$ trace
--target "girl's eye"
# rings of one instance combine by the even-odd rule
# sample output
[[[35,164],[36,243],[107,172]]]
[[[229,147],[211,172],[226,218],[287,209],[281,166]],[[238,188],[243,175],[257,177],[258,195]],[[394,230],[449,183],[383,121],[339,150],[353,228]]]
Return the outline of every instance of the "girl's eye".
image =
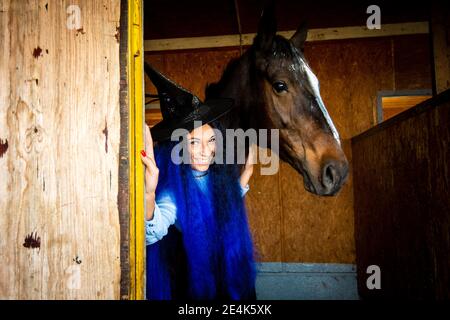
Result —
[[[197,145],[198,143],[198,141],[196,140],[191,140],[190,143],[192,145]]]
[[[217,140],[215,138],[211,138],[209,141],[209,143],[213,143]]]

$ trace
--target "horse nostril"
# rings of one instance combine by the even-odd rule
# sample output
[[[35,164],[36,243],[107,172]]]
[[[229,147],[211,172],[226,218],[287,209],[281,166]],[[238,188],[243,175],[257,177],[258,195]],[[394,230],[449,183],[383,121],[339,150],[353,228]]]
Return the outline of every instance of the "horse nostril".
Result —
[[[339,179],[339,175],[338,171],[335,166],[332,162],[325,165],[322,172],[322,183],[324,187],[328,192],[332,192],[334,188],[338,183]]]

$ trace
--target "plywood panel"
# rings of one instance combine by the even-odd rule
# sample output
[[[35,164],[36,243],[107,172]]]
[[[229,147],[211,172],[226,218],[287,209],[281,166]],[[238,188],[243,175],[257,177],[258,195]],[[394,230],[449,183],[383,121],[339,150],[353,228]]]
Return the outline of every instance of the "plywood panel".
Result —
[[[434,1],[431,6],[431,22],[430,24],[432,31],[431,35],[432,39],[434,72],[433,87],[435,93],[439,93],[450,88],[450,3],[443,1]]]
[[[119,116],[119,43],[115,36],[119,25],[120,0],[93,1],[81,0],[76,2],[80,9],[81,27],[70,31],[67,26],[69,1],[14,1],[2,0],[0,4],[0,80],[0,140],[9,142],[0,158],[0,259],[2,263],[0,278],[0,299],[119,299],[120,279],[120,245],[117,201],[118,191]]]
[[[305,55],[320,81],[322,97],[333,121],[342,139],[348,139],[372,127],[376,122],[375,113],[377,92],[381,90],[393,90],[394,78],[391,51],[391,39],[362,39],[350,41],[331,41],[323,43],[312,43],[305,48]]]
[[[204,99],[205,86],[210,83],[217,82],[220,78],[227,64],[231,59],[239,57],[239,49],[216,49],[214,50],[202,50],[160,53],[146,54],[146,60],[150,63],[157,69],[179,84],[197,95],[200,99]],[[153,86],[150,81],[147,81],[146,88],[148,92],[156,93],[156,89]]]
[[[337,263],[355,263],[354,230],[352,173],[351,166],[348,180],[339,193],[333,197],[322,197],[314,195],[306,191],[303,186],[303,178],[284,162],[281,167],[280,179],[282,199],[283,231],[283,261],[292,262]],[[349,140],[344,140],[343,144],[345,153],[351,164],[351,150]]]
[[[430,61],[431,57],[430,52],[430,42],[429,35],[409,35],[411,36],[395,37],[393,38],[394,50],[393,55],[394,59],[395,77],[395,90],[432,89],[432,82]]]
[[[154,109],[152,110],[146,110],[145,115],[145,121],[147,125],[151,128],[152,127],[156,124],[162,120],[162,115],[160,110],[158,109],[154,110]]]
[[[356,246],[358,261],[358,281],[360,294],[368,298],[439,299],[449,299],[450,295],[450,238],[450,199],[449,195],[450,175],[450,153],[448,148],[450,140],[450,91],[447,91],[436,100],[408,110],[385,122],[352,140],[354,175]],[[371,265],[378,265],[381,270],[381,290],[368,290],[366,286],[366,268]]]
[[[254,241],[258,261],[280,262],[283,261],[283,232],[282,200],[279,180],[280,176],[279,172],[274,175],[261,175],[260,164],[254,167],[254,174],[249,182],[250,189],[246,196],[246,203],[248,210],[249,221]]]

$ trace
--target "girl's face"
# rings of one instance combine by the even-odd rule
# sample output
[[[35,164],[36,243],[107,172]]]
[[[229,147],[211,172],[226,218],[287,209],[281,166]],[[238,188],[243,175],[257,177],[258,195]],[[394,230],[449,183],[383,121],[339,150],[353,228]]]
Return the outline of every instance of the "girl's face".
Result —
[[[193,130],[189,133],[187,137],[189,153],[190,153],[191,166],[194,170],[199,171],[207,171],[214,157],[216,145],[215,140],[215,133],[213,129],[210,125],[206,124]]]

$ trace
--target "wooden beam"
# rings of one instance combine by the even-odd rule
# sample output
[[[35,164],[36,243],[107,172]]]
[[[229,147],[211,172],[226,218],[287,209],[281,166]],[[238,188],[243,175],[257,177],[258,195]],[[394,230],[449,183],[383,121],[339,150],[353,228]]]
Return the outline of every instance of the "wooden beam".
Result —
[[[370,30],[365,26],[355,26],[335,28],[309,29],[307,41],[314,41],[333,40],[359,38],[393,36],[415,34],[427,34],[429,30],[428,22],[413,22],[409,23],[385,24],[379,29]],[[144,47],[145,51],[167,51],[187,49],[213,48],[224,47],[235,47],[240,45],[239,35],[234,35],[213,36],[203,37],[179,38],[148,40],[144,41]],[[256,33],[242,34],[242,45],[251,45]],[[294,34],[295,30],[291,30],[277,33],[289,39]]]
[[[120,28],[119,39],[120,45],[119,49],[120,69],[120,90],[119,94],[120,116],[120,136],[119,157],[118,198],[117,200],[119,213],[120,233],[120,263],[121,267],[120,286],[120,299],[128,300],[130,298],[131,282],[130,271],[131,273],[130,256],[130,213],[130,200],[129,191],[130,187],[129,178],[129,173],[130,169],[129,164],[129,129],[130,125],[129,116],[130,108],[128,84],[128,29],[129,25],[128,16],[128,0],[120,1]]]
[[[128,0],[128,15],[129,27],[128,31],[129,45],[129,59],[128,64],[129,76],[128,80],[129,88],[129,102],[130,110],[129,117],[130,121],[129,136],[130,184],[129,188],[130,212],[130,300],[141,300],[145,299],[144,290],[145,263],[144,259],[145,249],[144,198],[144,168],[139,156],[138,152],[144,148],[144,117],[143,112],[144,108],[143,67],[142,41],[143,37],[143,0]]]

